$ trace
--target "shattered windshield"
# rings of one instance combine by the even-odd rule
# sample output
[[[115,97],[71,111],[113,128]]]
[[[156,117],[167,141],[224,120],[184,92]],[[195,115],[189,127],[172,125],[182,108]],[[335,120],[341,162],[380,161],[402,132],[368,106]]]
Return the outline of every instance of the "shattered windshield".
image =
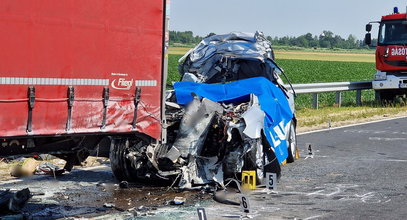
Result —
[[[379,37],[378,42],[379,40],[379,45],[407,45],[407,25],[402,22],[405,20],[398,20],[394,21],[387,21],[383,22],[380,24]]]

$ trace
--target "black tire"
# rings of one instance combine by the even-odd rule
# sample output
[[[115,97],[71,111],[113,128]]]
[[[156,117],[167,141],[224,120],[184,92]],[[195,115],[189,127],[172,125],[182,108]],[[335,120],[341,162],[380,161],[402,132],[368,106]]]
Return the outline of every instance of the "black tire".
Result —
[[[382,90],[378,91],[380,101],[384,103],[388,103],[393,101],[396,95],[393,90]]]
[[[119,181],[123,181],[124,180],[128,181],[131,176],[130,172],[129,174],[129,169],[130,161],[127,161],[126,156],[126,149],[128,149],[129,144],[129,140],[126,138],[113,138],[111,142],[110,153],[109,155],[111,166],[112,171],[114,175]]]
[[[263,173],[263,177],[265,177],[265,174],[268,172],[277,174],[277,178],[280,178],[281,176],[281,167],[273,150],[270,144],[265,136],[262,131],[262,136],[263,156],[263,162],[264,166]]]
[[[150,173],[154,172],[154,170],[149,164],[148,158],[145,154],[145,148],[149,145],[147,141],[139,137],[125,138],[127,137],[117,137],[112,139],[111,144],[109,158],[110,158],[111,168],[114,175],[119,181],[140,182],[144,181],[150,177],[151,177]]]
[[[264,134],[262,132],[262,136],[258,143],[257,148],[254,148],[245,155],[244,159],[244,163],[243,170],[256,170],[256,179],[257,185],[262,184],[265,177],[266,173],[276,173],[279,179],[281,175],[281,167],[278,161],[272,148]]]
[[[296,157],[297,147],[297,143],[296,132],[294,122],[292,122],[290,126],[287,143],[288,155],[287,159],[287,163],[291,163],[295,161]]]

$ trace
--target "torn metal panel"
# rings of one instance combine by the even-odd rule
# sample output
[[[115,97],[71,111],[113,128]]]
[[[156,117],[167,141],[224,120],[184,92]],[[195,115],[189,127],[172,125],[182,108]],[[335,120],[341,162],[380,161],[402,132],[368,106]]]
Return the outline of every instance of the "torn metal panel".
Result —
[[[182,78],[182,81],[186,81],[197,82],[198,80],[197,76],[193,75],[195,74],[189,73],[185,73]]]
[[[192,188],[192,185],[202,185],[210,183],[215,183],[223,184],[223,172],[221,164],[217,163],[219,158],[215,157],[208,158],[202,157],[197,157],[190,155],[189,161],[188,165],[181,168],[182,172],[181,181],[180,179],[179,186],[181,188]]]
[[[223,107],[219,104],[204,98],[201,103],[198,99],[194,99],[191,105],[189,105],[187,110],[184,115],[181,121],[180,129],[176,140],[173,145],[173,147],[178,148],[180,152],[183,157],[187,157],[189,154],[193,155],[197,155],[201,152],[203,143],[205,140],[208,128],[216,113],[223,113]]]
[[[230,142],[232,139],[232,131],[235,129],[237,129],[241,135],[245,129],[245,124],[241,122],[239,123],[235,123],[231,121],[229,121],[227,125],[227,142]]]
[[[244,156],[242,148],[237,148],[227,154],[224,161],[224,165],[225,173],[227,173],[232,176],[233,176],[233,174],[241,172],[242,168],[244,164],[243,157]]]
[[[259,138],[261,137],[261,133],[264,128],[264,119],[265,115],[264,111],[262,111],[258,103],[258,101],[257,96],[252,96],[255,97],[255,102],[242,116],[246,124],[246,126],[243,132],[243,133],[249,137],[254,139]]]
[[[190,166],[191,162],[189,159],[191,155],[194,156],[200,155],[204,143],[209,129],[216,114],[222,114],[223,108],[220,104],[206,99],[200,100],[196,97],[188,106],[180,122],[179,128],[173,133],[176,137],[169,148],[163,147],[160,150],[157,154],[158,161],[160,169],[168,170],[177,165],[186,165]]]

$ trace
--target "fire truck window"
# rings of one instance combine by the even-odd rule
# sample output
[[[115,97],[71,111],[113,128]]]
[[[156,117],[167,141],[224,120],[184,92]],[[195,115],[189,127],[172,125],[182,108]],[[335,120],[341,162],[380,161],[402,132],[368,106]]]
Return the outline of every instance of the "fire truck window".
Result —
[[[383,24],[381,27],[379,39],[379,43],[384,43],[385,39],[386,31],[385,32],[386,28],[386,24]]]

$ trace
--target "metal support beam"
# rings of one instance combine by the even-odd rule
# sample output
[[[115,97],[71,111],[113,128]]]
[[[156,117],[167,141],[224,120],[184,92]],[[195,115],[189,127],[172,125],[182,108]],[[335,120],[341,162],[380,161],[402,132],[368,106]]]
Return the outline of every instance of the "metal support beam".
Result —
[[[71,130],[72,120],[72,112],[74,101],[75,92],[74,94],[74,87],[69,85],[67,94],[68,98],[67,103],[68,101],[68,114],[66,126],[66,131],[70,131]]]
[[[341,107],[342,99],[341,92],[339,91],[337,92],[336,93],[336,99],[335,103],[336,103],[338,107]]]
[[[356,90],[356,102],[357,106],[361,106],[362,102],[361,99],[362,95],[361,94],[362,90]]]
[[[376,90],[375,91],[375,99],[376,101],[380,101],[381,96],[380,98],[380,92]]]
[[[312,108],[317,109],[318,109],[318,100],[319,96],[318,93],[314,93],[312,94],[313,98],[313,101]]]
[[[102,122],[101,129],[105,129],[107,120],[107,111],[109,100],[109,87],[104,87],[103,92],[103,117]]]
[[[28,89],[28,113],[27,128],[26,130],[29,135],[32,131],[32,123],[33,113],[33,109],[35,105],[35,98],[36,94],[35,91],[35,87],[33,86],[29,86]]]

